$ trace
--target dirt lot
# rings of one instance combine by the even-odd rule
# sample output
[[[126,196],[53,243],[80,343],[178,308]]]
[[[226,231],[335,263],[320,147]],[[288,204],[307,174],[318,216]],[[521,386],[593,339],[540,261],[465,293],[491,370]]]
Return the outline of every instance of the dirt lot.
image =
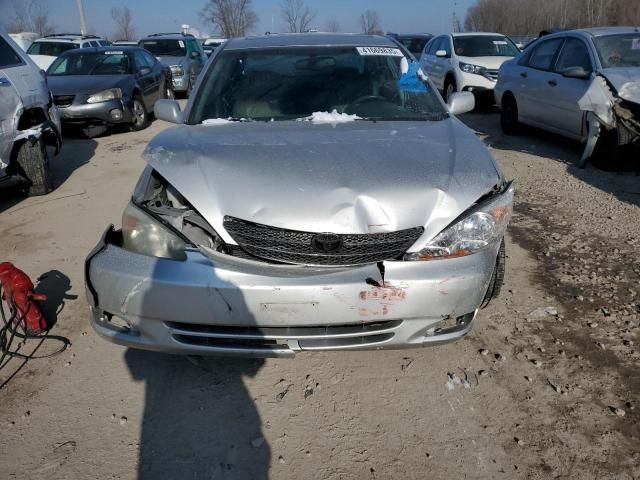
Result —
[[[167,125],[157,121],[145,132],[117,134],[92,140],[68,139],[62,154],[53,161],[58,188],[45,198],[16,199],[0,191],[0,259],[14,262],[34,278],[41,277],[39,289],[52,297],[46,308],[59,311],[53,333],[68,337],[73,345],[59,357],[22,363],[15,359],[0,370],[0,384],[15,374],[0,392],[0,470],[1,479],[255,479],[518,478],[640,479],[640,375],[639,371],[640,273],[640,178],[637,171],[607,172],[593,168],[577,169],[580,146],[534,131],[513,139],[500,134],[498,115],[492,112],[466,115],[463,120],[478,132],[517,187],[517,206],[507,245],[507,275],[502,297],[479,315],[474,331],[461,342],[436,348],[386,352],[302,354],[291,360],[192,359],[126,350],[100,340],[88,327],[83,280],[83,260],[109,222],[117,223],[144,162],[139,157],[147,141]],[[58,346],[45,343],[40,353]]]

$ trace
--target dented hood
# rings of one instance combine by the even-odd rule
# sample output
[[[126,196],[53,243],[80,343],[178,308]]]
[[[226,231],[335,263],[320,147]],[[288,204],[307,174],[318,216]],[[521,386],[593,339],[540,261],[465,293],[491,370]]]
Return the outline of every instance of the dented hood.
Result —
[[[211,126],[178,126],[162,132],[152,140],[145,151],[145,160],[174,186],[207,220],[228,243],[235,243],[222,227],[223,217],[227,215],[254,222],[293,230],[342,233],[371,233],[425,226],[424,241],[434,236],[500,181],[501,175],[487,150],[469,129],[455,118],[432,122],[356,122],[334,125],[319,125],[306,122],[235,123]]]
[[[602,73],[616,90],[619,97],[620,97],[628,101],[640,104],[640,67],[630,67],[626,68],[607,68],[602,71]]]

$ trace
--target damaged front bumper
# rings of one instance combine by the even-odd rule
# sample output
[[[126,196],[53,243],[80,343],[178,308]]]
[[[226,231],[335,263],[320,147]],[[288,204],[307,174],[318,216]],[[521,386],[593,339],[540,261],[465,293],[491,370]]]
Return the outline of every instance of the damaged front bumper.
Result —
[[[196,249],[189,250],[185,261],[148,257],[121,248],[121,235],[110,227],[87,259],[85,272],[91,324],[98,334],[110,341],[125,346],[171,353],[264,356],[290,356],[299,351],[385,349],[422,346],[458,340],[469,332],[476,313],[485,295],[494,267],[498,245],[466,257],[426,262],[385,261],[386,271],[384,286],[377,265],[337,268],[316,268],[267,264],[223,255],[207,255]]]

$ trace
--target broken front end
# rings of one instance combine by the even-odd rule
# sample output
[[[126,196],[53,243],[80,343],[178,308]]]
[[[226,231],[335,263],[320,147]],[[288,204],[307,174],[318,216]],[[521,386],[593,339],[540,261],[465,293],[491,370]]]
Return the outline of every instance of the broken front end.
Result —
[[[457,340],[470,331],[477,311],[496,291],[496,283],[501,283],[504,264],[503,236],[511,214],[513,190],[506,182],[498,186],[436,236],[425,240],[422,226],[398,231],[366,234],[327,234],[284,229],[227,216],[223,220],[224,231],[234,241],[228,241],[165,179],[148,167],[123,215],[121,232],[110,227],[86,260],[86,284],[93,328],[104,338],[126,346],[172,353],[265,356],[289,356],[301,351],[381,349],[421,346]]]

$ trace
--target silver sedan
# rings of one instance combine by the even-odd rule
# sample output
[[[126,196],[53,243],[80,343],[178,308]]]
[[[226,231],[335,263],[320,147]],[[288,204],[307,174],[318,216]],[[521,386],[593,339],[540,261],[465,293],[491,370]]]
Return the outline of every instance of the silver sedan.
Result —
[[[504,234],[512,212],[513,190],[482,143],[453,115],[474,108],[472,94],[455,94],[447,107],[422,70],[389,39],[375,36],[303,34],[233,39],[223,45],[199,80],[184,112],[174,100],[157,102],[155,116],[179,124],[155,136],[143,154],[148,164],[124,213],[120,230],[109,227],[86,261],[86,280],[92,326],[102,337],[122,345],[174,353],[279,356],[310,350],[373,349],[421,346],[455,340],[469,332],[479,309],[498,294],[504,273]]]
[[[598,142],[607,147],[637,142],[640,137],[640,29],[627,27],[611,27],[568,31],[545,36],[534,42],[518,57],[503,64],[499,71],[495,94],[496,101],[501,110],[501,122],[504,133],[513,134],[518,132],[520,124],[526,124],[568,137],[587,144],[580,163],[584,166],[593,153]]]

